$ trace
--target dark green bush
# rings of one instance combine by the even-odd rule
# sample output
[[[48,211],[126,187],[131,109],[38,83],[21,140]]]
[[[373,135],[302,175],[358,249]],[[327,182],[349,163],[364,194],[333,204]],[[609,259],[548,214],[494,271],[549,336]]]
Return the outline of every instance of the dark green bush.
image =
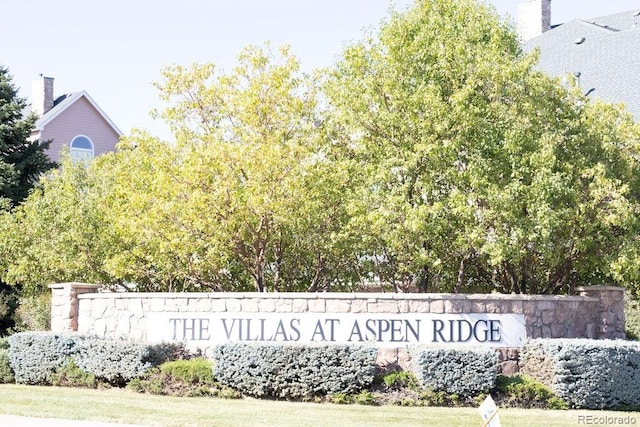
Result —
[[[214,378],[221,383],[238,390],[243,394],[258,397],[271,397],[293,399],[310,399],[316,396],[359,393],[373,382],[377,348],[366,346],[335,345],[319,346],[273,345],[225,344],[216,347],[213,354],[214,364]]]
[[[466,397],[472,397],[482,392],[486,392],[494,387],[497,375],[497,353],[491,349],[456,348],[450,349],[418,346],[411,349],[415,373],[421,385],[436,392],[444,391],[450,395],[454,394]]]
[[[9,362],[9,353],[8,349],[0,348],[0,384],[4,384],[16,382],[15,381],[14,375]]]
[[[212,362],[201,358],[193,359],[167,362],[158,367],[151,370],[142,378],[137,378],[129,382],[127,387],[137,392],[153,394],[196,397],[197,396],[208,396],[226,398],[239,398],[240,394],[236,391],[213,381]]]
[[[56,386],[89,388],[97,388],[98,382],[93,374],[87,373],[78,367],[71,357],[65,365],[52,374],[52,384]]]
[[[188,384],[199,384],[208,385],[214,383],[212,369],[213,365],[211,361],[201,358],[195,358],[188,360],[179,360],[167,362],[160,366],[160,372],[164,374],[164,375]]]
[[[399,390],[405,388],[415,391],[418,391],[420,388],[420,384],[416,377],[412,372],[406,371],[398,371],[385,374],[376,378],[376,382],[383,385],[386,389],[391,390]]]
[[[525,408],[560,409],[566,409],[567,405],[553,393],[551,389],[527,375],[519,375],[510,377],[502,376],[498,376],[496,386],[497,391],[503,396],[500,400],[501,405]]]

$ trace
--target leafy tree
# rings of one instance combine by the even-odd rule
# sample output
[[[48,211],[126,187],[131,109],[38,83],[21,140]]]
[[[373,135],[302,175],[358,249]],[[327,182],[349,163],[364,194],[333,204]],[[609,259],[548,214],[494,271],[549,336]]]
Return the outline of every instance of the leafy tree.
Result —
[[[397,288],[417,286],[423,290],[452,291],[491,290],[528,293],[562,293],[582,284],[637,283],[637,243],[639,207],[638,127],[621,107],[592,102],[535,70],[536,55],[522,55],[515,32],[489,8],[472,0],[419,0],[408,12],[392,14],[379,33],[349,47],[333,72],[327,88],[335,126],[350,137],[335,155],[358,160],[364,184],[358,194],[355,220],[367,225],[364,251],[370,251],[366,259],[375,276]]]
[[[162,115],[171,126],[177,141],[171,145],[140,131],[123,140],[117,152],[100,156],[87,168],[67,163],[0,224],[5,226],[5,242],[0,242],[5,268],[4,276],[36,291],[42,284],[65,280],[85,280],[119,284],[133,289],[154,291],[233,290],[298,290],[343,289],[351,286],[352,237],[341,230],[349,217],[341,198],[352,183],[323,153],[325,132],[317,117],[317,91],[314,79],[301,73],[294,57],[284,47],[277,54],[266,48],[249,48],[242,53],[238,65],[231,74],[217,73],[212,64],[168,68],[158,89],[170,106]]]
[[[296,60],[285,47],[275,53],[267,45],[263,48],[249,47],[240,54],[238,66],[229,74],[217,73],[213,64],[194,65],[189,68],[174,66],[164,71],[164,82],[158,85],[162,99],[172,106],[161,115],[170,125],[176,137],[176,146],[169,147],[147,136],[136,135],[128,140],[129,148],[114,162],[121,198],[116,198],[116,228],[130,230],[130,242],[139,264],[126,261],[114,262],[128,272],[137,265],[140,269],[134,276],[139,284],[142,271],[150,275],[144,283],[163,283],[173,289],[192,289],[200,287],[222,290],[313,290],[344,285],[335,279],[346,276],[345,260],[349,260],[348,243],[340,233],[347,216],[340,200],[347,183],[321,152],[323,132],[316,116],[317,92],[313,79],[301,73]],[[172,273],[176,278],[157,277]],[[130,170],[136,170],[136,177],[130,177]]]
[[[50,145],[50,141],[30,140],[30,135],[37,117],[33,115],[24,118],[24,110],[26,106],[26,101],[17,95],[17,89],[13,84],[8,69],[0,66],[0,197],[10,200],[13,205],[20,203],[27,195],[42,174],[57,166],[46,156],[45,152]]]

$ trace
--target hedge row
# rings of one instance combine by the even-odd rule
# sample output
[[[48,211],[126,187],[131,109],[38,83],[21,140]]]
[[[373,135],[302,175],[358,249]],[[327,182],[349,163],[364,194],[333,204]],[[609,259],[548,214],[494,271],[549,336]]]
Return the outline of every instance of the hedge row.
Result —
[[[411,352],[414,368],[414,373],[423,386],[438,392],[443,391],[450,394],[456,394],[466,397],[472,397],[484,392],[487,392],[496,386],[498,355],[493,349],[471,348],[438,348],[421,346],[413,348]]]
[[[218,346],[214,349],[213,359],[214,363],[214,379],[249,396],[303,399],[330,394],[341,393],[349,394],[356,393],[373,383],[377,351],[375,347],[343,345],[311,346],[281,345],[256,345],[231,343]]]
[[[552,388],[556,395],[574,408],[601,409],[640,408],[640,342],[578,339],[535,339],[527,342],[521,352],[521,370]]]
[[[12,335],[9,339],[9,361],[17,383],[47,385],[52,383],[52,375],[72,360],[84,372],[95,375],[96,379],[116,385],[123,385],[129,380],[142,376],[147,370],[172,358],[173,354],[181,350],[182,344],[146,344],[124,340],[113,340],[77,334],[65,334],[50,332],[25,332]]]

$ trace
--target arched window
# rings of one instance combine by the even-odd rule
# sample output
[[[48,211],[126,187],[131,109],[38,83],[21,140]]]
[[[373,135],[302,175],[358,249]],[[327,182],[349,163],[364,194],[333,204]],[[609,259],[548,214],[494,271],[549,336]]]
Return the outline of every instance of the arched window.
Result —
[[[76,161],[88,163],[94,158],[94,146],[92,141],[87,137],[83,135],[78,135],[71,141],[70,148],[70,154],[71,158],[74,162]]]

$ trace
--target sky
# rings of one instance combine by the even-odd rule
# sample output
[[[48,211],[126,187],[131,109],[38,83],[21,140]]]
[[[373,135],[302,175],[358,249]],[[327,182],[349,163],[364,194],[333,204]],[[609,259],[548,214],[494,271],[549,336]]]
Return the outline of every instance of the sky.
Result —
[[[413,4],[413,0],[117,0],[101,1],[79,0],[0,0],[0,65],[8,68],[22,97],[30,99],[32,81],[40,74],[55,78],[54,89],[55,95],[85,90],[126,135],[134,128],[144,129],[164,139],[171,138],[167,128],[160,120],[153,120],[149,113],[153,108],[164,108],[152,83],[161,80],[161,70],[169,65],[214,62],[219,69],[231,71],[240,52],[247,45],[262,45],[266,40],[277,46],[288,43],[306,71],[334,65],[345,45],[362,39],[365,30],[375,28],[388,14],[389,7],[401,10]],[[595,17],[640,8],[640,0],[552,0],[552,24]],[[494,6],[498,13],[515,24],[518,0],[481,0]]]

